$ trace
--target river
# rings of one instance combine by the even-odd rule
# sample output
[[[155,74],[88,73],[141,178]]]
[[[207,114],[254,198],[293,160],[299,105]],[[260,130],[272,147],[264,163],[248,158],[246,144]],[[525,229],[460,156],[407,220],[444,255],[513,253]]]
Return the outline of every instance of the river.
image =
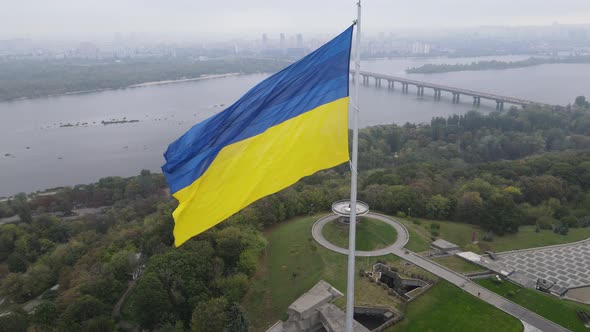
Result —
[[[196,123],[222,110],[268,75],[256,74],[207,80],[44,98],[0,103],[0,197],[22,192],[29,192],[60,186],[94,182],[104,176],[130,176],[138,174],[141,169],[159,170],[164,161],[162,155],[168,144]],[[503,57],[372,60],[363,62],[362,70],[400,76],[441,84],[528,99],[551,104],[568,104],[578,95],[590,96],[590,64],[556,64],[505,70],[448,73],[440,74],[405,74],[404,69],[426,63],[463,63],[493,59],[507,61],[523,59],[528,56]],[[428,122],[434,116],[445,116],[464,113],[472,109],[471,100],[464,95],[460,104],[451,104],[449,95],[443,93],[441,101],[432,100],[432,92],[426,89],[424,97],[418,98],[411,86],[408,95],[402,95],[400,85],[393,91],[388,91],[387,86],[376,88],[372,84],[361,88],[361,127],[385,123]],[[494,111],[495,104],[482,100],[480,112]],[[100,122],[115,120],[139,120],[139,122],[104,125]],[[59,127],[71,123],[73,127]]]

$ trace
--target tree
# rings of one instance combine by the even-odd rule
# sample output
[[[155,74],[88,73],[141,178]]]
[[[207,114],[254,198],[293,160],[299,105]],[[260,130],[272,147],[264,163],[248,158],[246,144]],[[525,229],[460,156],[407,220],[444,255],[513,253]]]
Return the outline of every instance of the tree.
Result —
[[[11,313],[4,315],[0,317],[0,332],[26,332],[29,325],[27,313],[21,309],[17,309]]]
[[[158,324],[162,315],[168,312],[172,306],[168,297],[168,294],[161,281],[155,273],[146,273],[140,278],[138,283],[132,294],[131,299],[134,315],[142,326],[148,328],[152,328]]]
[[[427,217],[434,219],[447,219],[449,215],[450,211],[451,200],[441,195],[436,195],[427,200],[426,207]]]
[[[14,253],[9,256],[7,261],[10,272],[18,273],[19,272],[25,272],[28,266],[28,262],[24,256],[18,253]]]
[[[519,226],[519,221],[521,218],[520,213],[510,195],[505,193],[493,195],[489,200],[485,202],[481,221],[481,226],[488,230],[490,230],[499,235],[502,235],[506,233],[517,233]]]
[[[523,189],[523,193],[526,201],[536,205],[551,198],[555,198],[559,200],[565,199],[566,195],[566,187],[564,183],[561,179],[551,175],[542,175],[544,176],[524,177],[521,181]]]
[[[493,185],[486,181],[480,178],[475,178],[475,179],[465,184],[461,188],[461,192],[478,192],[483,200],[487,199],[497,192],[497,189]]]
[[[110,332],[114,330],[115,324],[111,318],[107,316],[99,316],[88,320],[83,323],[83,331],[90,332]]]
[[[579,96],[575,98],[575,105],[583,108],[588,107],[588,103],[589,104],[586,100],[586,97],[584,96]]]
[[[243,227],[230,226],[223,229],[217,233],[215,238],[217,255],[223,258],[227,267],[233,267],[240,259],[240,255],[247,249],[251,249],[259,252],[263,248],[265,247],[266,243],[257,233]]]
[[[35,309],[34,313],[32,317],[32,321],[35,325],[39,326],[45,330],[50,330],[50,327],[54,325],[55,322],[58,317],[58,311],[54,303],[49,301],[44,301],[38,305]]]
[[[191,321],[191,332],[222,332],[228,323],[228,317],[227,312],[228,302],[223,296],[218,298],[214,298],[206,301],[200,302],[194,308]]]
[[[108,309],[103,302],[92,296],[88,295],[84,295],[79,299],[68,306],[64,312],[62,316],[62,320],[69,323],[71,322],[80,323],[93,318],[107,313]]]
[[[480,224],[481,212],[483,208],[483,201],[479,193],[480,192],[465,192],[459,199],[457,203],[456,215],[458,220],[470,223]]]
[[[227,318],[228,322],[226,328],[227,331],[236,332],[249,332],[249,321],[246,314],[238,303],[233,303],[229,308],[227,314]]]
[[[240,273],[239,273],[220,279],[218,279],[216,283],[218,288],[221,290],[227,300],[231,303],[236,302],[240,302],[247,291],[249,286],[249,281],[247,275]]]
[[[31,211],[26,193],[20,193],[15,196],[12,202],[12,207],[19,216],[19,217],[22,222],[30,224],[32,221]]]

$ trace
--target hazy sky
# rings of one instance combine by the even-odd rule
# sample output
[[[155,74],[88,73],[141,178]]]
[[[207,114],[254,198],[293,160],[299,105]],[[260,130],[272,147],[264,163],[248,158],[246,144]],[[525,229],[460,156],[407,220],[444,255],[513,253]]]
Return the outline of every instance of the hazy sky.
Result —
[[[98,36],[112,36],[114,32],[128,33],[171,34],[198,36],[209,35],[214,38],[241,37],[256,36],[263,32],[274,33],[335,33],[347,26],[356,16],[356,0],[213,0],[209,1],[199,0],[0,0],[0,38],[24,37],[41,38],[74,38]],[[556,21],[563,24],[576,23],[590,23],[590,0],[363,0],[363,27],[367,33],[387,32],[402,28],[422,29],[459,27],[483,25],[546,25]]]

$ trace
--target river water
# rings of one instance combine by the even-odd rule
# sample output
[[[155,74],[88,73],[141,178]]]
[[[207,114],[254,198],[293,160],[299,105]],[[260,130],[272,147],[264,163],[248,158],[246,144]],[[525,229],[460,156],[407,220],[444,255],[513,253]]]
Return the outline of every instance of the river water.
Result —
[[[222,110],[267,76],[259,74],[171,84],[0,103],[0,197],[22,192],[29,192],[59,186],[93,182],[104,176],[130,176],[138,174],[141,169],[159,170],[164,161],[162,155],[167,145],[196,123]],[[439,74],[405,74],[404,69],[426,63],[464,63],[492,59],[485,58],[371,60],[362,63],[363,70],[399,76],[458,87],[516,97],[552,104],[568,104],[578,95],[590,96],[590,64],[559,64],[495,71],[460,72]],[[452,104],[450,96],[443,93],[441,101],[432,100],[432,92],[426,89],[424,97],[418,98],[411,86],[408,95],[402,94],[400,85],[390,92],[387,87],[375,88],[372,82],[370,86],[361,86],[361,127],[385,123],[428,122],[434,116],[445,116],[464,113],[474,108],[466,95],[460,104]],[[483,101],[478,110],[484,112],[494,111],[495,103]],[[133,123],[102,125],[101,121],[115,120],[140,120]],[[523,59],[527,56],[493,57],[505,61]],[[74,127],[59,127],[69,123]]]

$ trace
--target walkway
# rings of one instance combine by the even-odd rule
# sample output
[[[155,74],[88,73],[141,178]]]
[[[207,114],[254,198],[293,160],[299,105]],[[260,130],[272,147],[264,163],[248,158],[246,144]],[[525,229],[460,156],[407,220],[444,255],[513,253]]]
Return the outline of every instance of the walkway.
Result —
[[[356,251],[354,256],[361,257],[371,257],[387,255],[393,252],[394,250],[403,248],[407,244],[409,237],[407,230],[402,224],[387,217],[379,214],[371,213],[367,213],[366,217],[379,220],[388,224],[396,230],[397,234],[396,241],[391,245],[385,248],[371,251]],[[348,249],[337,246],[326,240],[322,233],[323,227],[329,222],[338,218],[338,215],[332,214],[321,218],[315,222],[312,228],[312,236],[319,244],[328,249],[343,254],[348,255]]]
[[[488,303],[539,330],[546,332],[563,332],[568,330],[513,302],[473,282],[464,276],[408,250],[403,248],[409,239],[407,229],[402,224],[387,216],[371,213],[367,216],[386,222],[395,227],[398,232],[398,238],[392,246],[383,249],[370,252],[357,251],[354,255],[366,257],[383,255],[392,253],[416,265],[461,288],[472,295],[479,297]],[[343,254],[347,254],[349,250],[335,246],[327,241],[321,233],[321,229],[327,222],[337,217],[331,215],[320,219],[314,225],[312,229],[312,234],[315,240],[321,245],[329,249]]]

